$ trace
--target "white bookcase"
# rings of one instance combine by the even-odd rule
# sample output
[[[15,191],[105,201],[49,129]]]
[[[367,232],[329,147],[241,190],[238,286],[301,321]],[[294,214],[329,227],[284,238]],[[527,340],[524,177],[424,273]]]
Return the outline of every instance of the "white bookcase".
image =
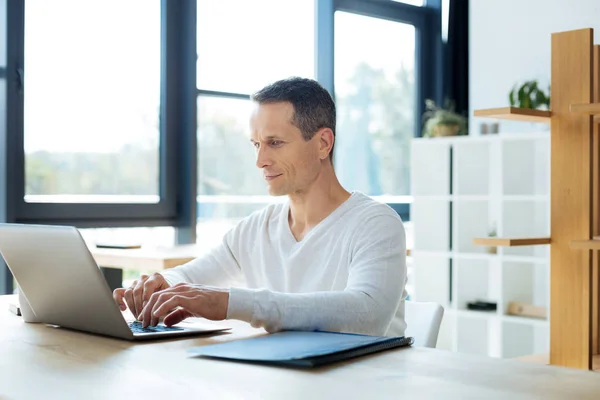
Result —
[[[549,246],[533,246],[488,248],[473,245],[473,238],[489,236],[492,229],[500,237],[549,237],[549,215],[550,143],[549,132],[489,135],[476,137],[418,138],[412,141],[411,181],[413,200],[411,212],[414,234],[412,254],[412,299],[419,301],[436,301],[444,306],[445,314],[438,342],[438,348],[505,358],[548,352],[549,342],[549,320],[507,315],[509,301],[517,301],[545,307],[549,316]],[[476,311],[467,309],[467,303],[476,300],[497,302],[497,311]]]

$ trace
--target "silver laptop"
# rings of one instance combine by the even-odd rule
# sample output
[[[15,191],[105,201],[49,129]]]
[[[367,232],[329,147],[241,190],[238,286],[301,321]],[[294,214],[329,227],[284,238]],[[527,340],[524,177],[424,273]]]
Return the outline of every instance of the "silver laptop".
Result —
[[[85,242],[76,228],[67,226],[27,225],[21,224],[0,224],[0,252],[22,291],[35,315],[37,321],[70,329],[131,340],[155,339],[187,335],[211,333],[228,330],[208,323],[204,325],[183,323],[170,327],[160,324],[156,327],[143,328],[139,322],[126,320],[113,298],[112,293],[100,269],[94,260]]]

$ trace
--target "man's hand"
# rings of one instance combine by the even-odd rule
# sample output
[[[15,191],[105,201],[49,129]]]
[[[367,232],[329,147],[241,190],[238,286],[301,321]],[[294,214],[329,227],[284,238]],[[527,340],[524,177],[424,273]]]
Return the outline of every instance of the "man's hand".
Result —
[[[115,289],[112,295],[122,311],[125,311],[127,307],[138,320],[144,306],[148,301],[153,293],[169,288],[170,286],[162,275],[158,273],[156,273],[151,276],[143,275],[128,288],[123,288]]]
[[[139,319],[143,322],[143,327],[156,326],[162,317],[165,325],[170,326],[174,325],[189,317],[200,317],[212,320],[222,320],[226,318],[227,314],[229,298],[229,290],[218,288],[194,284],[181,283],[172,287],[153,293],[142,311]]]

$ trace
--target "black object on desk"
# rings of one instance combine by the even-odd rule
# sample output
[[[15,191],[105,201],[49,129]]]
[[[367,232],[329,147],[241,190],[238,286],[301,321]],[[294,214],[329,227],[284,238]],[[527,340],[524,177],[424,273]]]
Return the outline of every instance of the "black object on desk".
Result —
[[[467,308],[471,310],[484,311],[496,311],[497,309],[497,304],[493,302],[479,301],[475,301],[473,302],[468,302],[467,304]]]
[[[96,243],[95,246],[100,249],[139,249],[142,247],[141,244],[134,243],[130,244],[122,243],[121,244],[117,243]]]

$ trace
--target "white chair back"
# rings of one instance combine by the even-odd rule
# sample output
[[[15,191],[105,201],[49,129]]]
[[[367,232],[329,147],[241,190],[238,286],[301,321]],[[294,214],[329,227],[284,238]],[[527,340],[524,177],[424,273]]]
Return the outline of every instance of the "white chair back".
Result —
[[[407,324],[405,335],[414,337],[414,346],[426,347],[435,349],[444,311],[443,307],[437,303],[433,302],[421,302],[405,300],[405,320]]]

